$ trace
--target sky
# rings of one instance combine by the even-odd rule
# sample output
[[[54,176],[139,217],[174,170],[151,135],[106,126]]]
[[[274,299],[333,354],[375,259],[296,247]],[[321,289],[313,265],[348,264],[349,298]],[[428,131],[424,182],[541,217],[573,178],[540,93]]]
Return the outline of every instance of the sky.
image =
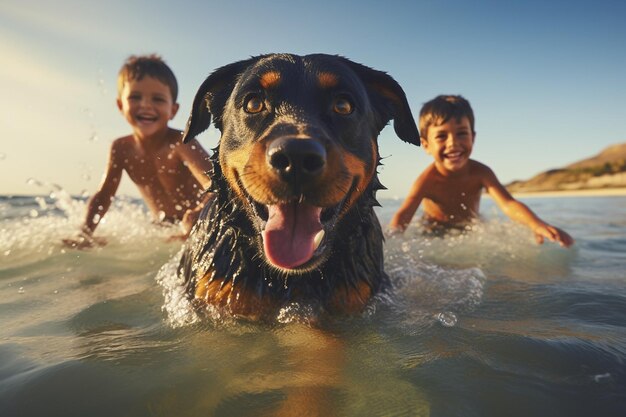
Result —
[[[431,0],[387,1],[207,0],[203,1],[119,0],[0,0],[0,195],[45,194],[57,186],[74,195],[91,195],[99,186],[112,140],[131,132],[116,106],[116,75],[128,55],[159,53],[171,67],[178,78],[180,110],[170,126],[183,130],[198,86],[214,69],[235,61],[270,52],[338,54],[390,74],[403,87],[416,120],[422,104],[440,94],[461,94],[470,101],[475,112],[477,137],[472,157],[491,167],[503,184],[594,156],[607,146],[626,141],[626,1],[459,1]],[[379,135],[380,153],[384,158],[379,177],[388,190],[378,193],[380,198],[403,198],[414,180],[432,160],[422,149],[402,142],[388,125]],[[198,138],[207,151],[217,145],[220,133],[212,127]],[[118,193],[135,197],[139,195],[133,183],[125,175]]]

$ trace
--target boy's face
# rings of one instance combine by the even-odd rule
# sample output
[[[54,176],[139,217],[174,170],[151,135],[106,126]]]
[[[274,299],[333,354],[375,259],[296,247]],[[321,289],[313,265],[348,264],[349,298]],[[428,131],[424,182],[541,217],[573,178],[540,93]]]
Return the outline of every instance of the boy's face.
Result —
[[[474,137],[468,117],[464,117],[459,120],[452,118],[444,123],[436,126],[429,126],[426,139],[421,138],[421,144],[424,148],[426,152],[433,156],[436,165],[440,171],[451,172],[457,172],[463,169],[467,164],[471,154],[474,141]]]
[[[179,106],[178,103],[174,103],[172,97],[170,89],[166,84],[155,78],[150,76],[145,76],[140,80],[128,80],[125,84],[117,100],[117,104],[119,109],[138,136],[145,138],[162,132],[167,129],[168,123],[175,116]]]

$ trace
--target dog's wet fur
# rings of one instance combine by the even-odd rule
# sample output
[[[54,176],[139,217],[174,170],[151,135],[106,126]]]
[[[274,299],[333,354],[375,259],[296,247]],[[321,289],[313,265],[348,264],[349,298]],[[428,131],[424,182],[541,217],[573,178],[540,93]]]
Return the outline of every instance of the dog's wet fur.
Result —
[[[184,279],[188,295],[197,307],[212,305],[232,315],[257,320],[272,320],[283,307],[296,303],[311,307],[320,315],[352,314],[362,311],[372,297],[390,284],[383,267],[383,232],[374,211],[376,191],[383,188],[377,177],[377,168],[380,164],[377,137],[388,122],[393,119],[395,132],[404,141],[419,146],[419,134],[404,92],[398,83],[386,74],[339,56],[320,54],[301,56],[289,54],[268,54],[229,64],[214,71],[198,89],[183,140],[187,141],[207,129],[212,121],[222,133],[212,158],[211,190],[216,195],[204,209],[186,244],[178,272]]]

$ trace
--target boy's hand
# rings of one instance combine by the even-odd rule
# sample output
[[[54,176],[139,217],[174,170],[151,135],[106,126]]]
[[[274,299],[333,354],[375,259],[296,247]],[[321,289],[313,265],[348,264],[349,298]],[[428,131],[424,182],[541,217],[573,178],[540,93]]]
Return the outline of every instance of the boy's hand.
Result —
[[[570,235],[564,231],[556,227],[548,225],[541,225],[534,229],[535,238],[538,244],[542,244],[544,242],[544,238],[547,238],[552,241],[559,243],[563,247],[569,247],[574,244],[574,239]]]
[[[69,248],[81,250],[90,249],[94,247],[101,247],[107,244],[107,239],[100,237],[93,237],[93,236],[83,232],[80,232],[76,238],[70,238],[62,239],[62,243]]]
[[[183,242],[187,239],[188,235],[189,234],[182,233],[180,234],[176,234],[169,236],[166,240],[167,243],[177,242],[179,241]]]
[[[201,206],[200,208],[187,210],[183,216],[181,222],[181,226],[186,236],[188,236],[193,226],[197,220],[199,216],[201,211]]]
[[[400,235],[404,233],[405,229],[405,228],[389,226],[384,232],[385,237],[391,238]]]
[[[180,241],[185,241],[188,237],[190,233],[192,228],[199,216],[201,210],[193,210],[191,209],[186,211],[179,225],[180,227],[181,233],[176,234],[169,236],[166,240],[168,243]]]

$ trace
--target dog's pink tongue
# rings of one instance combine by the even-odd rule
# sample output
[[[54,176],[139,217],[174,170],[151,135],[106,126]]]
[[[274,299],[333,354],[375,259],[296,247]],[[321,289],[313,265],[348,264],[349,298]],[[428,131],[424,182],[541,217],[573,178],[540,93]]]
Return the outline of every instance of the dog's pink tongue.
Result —
[[[268,206],[269,216],[265,229],[262,233],[265,253],[269,261],[276,266],[289,269],[301,265],[310,260],[314,252],[314,236],[323,229],[320,220],[321,208],[305,204],[292,203]]]

